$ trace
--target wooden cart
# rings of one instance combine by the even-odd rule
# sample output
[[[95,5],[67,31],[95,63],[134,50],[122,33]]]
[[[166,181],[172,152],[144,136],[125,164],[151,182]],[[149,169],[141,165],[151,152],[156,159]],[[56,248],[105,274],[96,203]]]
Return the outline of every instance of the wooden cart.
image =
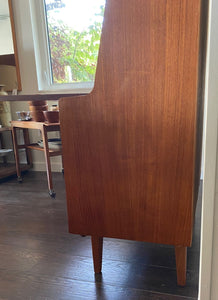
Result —
[[[18,181],[22,181],[20,166],[19,158],[19,154],[18,149],[26,149],[27,161],[27,165],[32,165],[32,158],[30,150],[36,150],[43,151],[45,156],[45,160],[47,173],[48,183],[49,195],[54,198],[55,194],[53,187],[50,157],[62,155],[62,150],[55,150],[49,149],[48,142],[48,132],[60,131],[60,123],[50,123],[30,121],[12,121],[11,123],[12,129],[12,133],[14,145],[14,150],[16,165],[16,169],[17,173]],[[29,134],[28,129],[37,129],[41,131],[43,143],[44,147],[40,147],[37,143],[30,143]],[[24,144],[22,145],[18,145],[17,132],[18,128],[23,130]]]

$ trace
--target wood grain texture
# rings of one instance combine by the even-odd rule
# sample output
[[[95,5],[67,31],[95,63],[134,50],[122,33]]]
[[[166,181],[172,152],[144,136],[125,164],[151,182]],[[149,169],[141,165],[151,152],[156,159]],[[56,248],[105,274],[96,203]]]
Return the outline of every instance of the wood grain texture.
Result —
[[[87,96],[64,98],[60,101],[60,115],[69,221],[70,232],[89,235],[120,238],[174,245],[190,246],[192,237],[194,198],[197,106],[201,9],[201,0],[160,0],[156,1],[134,0],[108,0],[106,7],[94,90]]]

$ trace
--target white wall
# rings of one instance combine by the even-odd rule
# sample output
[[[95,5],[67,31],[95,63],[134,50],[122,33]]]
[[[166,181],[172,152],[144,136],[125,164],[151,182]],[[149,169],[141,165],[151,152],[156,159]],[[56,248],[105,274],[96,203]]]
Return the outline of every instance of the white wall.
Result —
[[[20,69],[22,86],[22,91],[18,94],[34,94],[38,93],[37,80],[35,60],[34,50],[32,29],[31,24],[30,13],[29,0],[12,0],[16,34]],[[43,153],[40,151],[32,151],[33,155],[33,159],[34,169],[40,171],[45,170],[45,163]],[[11,102],[12,119],[17,120],[16,111],[28,110],[28,106],[27,102],[17,102]],[[51,157],[52,165],[52,171],[61,171],[62,166],[60,157]],[[31,140],[35,142],[41,139],[38,131],[34,130],[31,134]],[[51,105],[58,102],[54,101],[55,102],[49,102],[49,105]]]
[[[212,274],[211,289],[211,300],[217,300],[218,298],[218,159],[217,159],[216,178],[216,189],[215,196],[214,215],[214,221],[213,236],[212,265],[212,271],[211,276]],[[218,150],[217,152],[217,158],[218,158]]]
[[[209,31],[208,60],[207,65],[206,105],[206,126],[205,131],[206,135],[205,144],[205,157],[203,193],[202,222],[201,251],[200,276],[199,300],[218,300],[218,216],[218,164],[216,168],[216,163],[218,155],[217,146],[217,139],[218,129],[217,125],[218,115],[218,0],[209,0],[210,6]]]
[[[211,18],[212,22],[211,31],[211,45],[210,64],[209,91],[209,99],[212,101],[215,112],[208,117],[212,118],[214,114],[214,123],[211,129],[214,133],[214,143],[217,147],[218,123],[218,1],[213,0],[212,13]],[[218,147],[217,149],[217,156],[216,154],[217,160],[216,168],[215,185],[216,185],[215,192],[214,214],[213,233],[213,243],[212,254],[211,291],[211,300],[218,300]]]

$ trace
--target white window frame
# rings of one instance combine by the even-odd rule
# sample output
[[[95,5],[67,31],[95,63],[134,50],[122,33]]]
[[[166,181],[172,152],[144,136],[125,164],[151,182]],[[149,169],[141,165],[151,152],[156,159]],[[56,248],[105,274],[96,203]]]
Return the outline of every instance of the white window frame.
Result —
[[[46,15],[43,0],[29,0],[30,6],[30,11],[32,24],[33,38],[35,56],[37,77],[38,83],[38,90],[41,92],[59,92],[82,93],[90,93],[94,86],[94,82],[80,82],[59,84],[53,83],[52,78],[52,72],[49,47],[47,27],[46,20]]]

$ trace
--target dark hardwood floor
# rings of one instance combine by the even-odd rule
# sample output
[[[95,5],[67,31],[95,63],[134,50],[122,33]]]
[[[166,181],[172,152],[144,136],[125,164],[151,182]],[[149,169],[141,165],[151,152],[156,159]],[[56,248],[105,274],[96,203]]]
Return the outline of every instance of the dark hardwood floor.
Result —
[[[54,184],[57,195],[55,201],[48,196],[46,174],[39,172],[29,172],[24,175],[23,183],[19,184],[15,177],[0,183],[0,299],[45,300],[97,299],[108,300],[116,300],[120,299],[129,300],[147,299],[158,300],[174,300],[197,299],[200,237],[200,200],[197,209],[194,233],[193,246],[188,250],[187,285],[183,288],[176,285],[176,274],[174,248],[170,246],[104,238],[103,271],[102,275],[94,275],[93,269],[90,237],[82,237],[68,233],[64,182],[63,175],[59,173],[53,173]]]

